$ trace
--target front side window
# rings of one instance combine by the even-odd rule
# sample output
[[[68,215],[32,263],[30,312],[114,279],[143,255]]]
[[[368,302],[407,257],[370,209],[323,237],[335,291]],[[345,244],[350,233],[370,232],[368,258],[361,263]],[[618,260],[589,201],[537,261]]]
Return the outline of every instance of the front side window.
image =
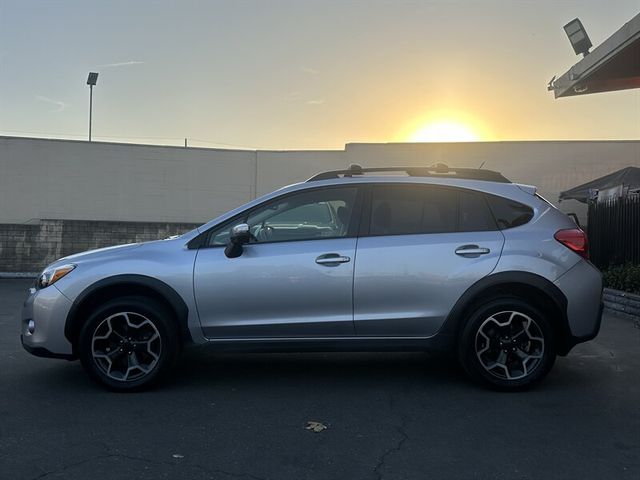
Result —
[[[354,209],[357,191],[356,187],[340,187],[313,190],[291,194],[267,203],[213,230],[210,235],[209,246],[227,245],[230,232],[233,226],[242,223],[247,223],[254,238],[253,243],[293,241],[344,237],[348,235]]]
[[[377,186],[373,188],[371,203],[371,215],[369,231],[370,235],[393,235],[412,234],[445,233],[456,231],[458,207],[457,194],[456,190],[426,186],[387,185],[389,186]]]

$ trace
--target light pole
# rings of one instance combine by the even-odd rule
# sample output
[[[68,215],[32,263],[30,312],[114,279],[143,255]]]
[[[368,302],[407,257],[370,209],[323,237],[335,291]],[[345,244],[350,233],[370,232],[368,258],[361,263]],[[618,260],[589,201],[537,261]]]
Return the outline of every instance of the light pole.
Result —
[[[89,117],[89,130],[88,139],[91,143],[92,123],[92,92],[93,86],[97,84],[98,73],[94,72],[90,72],[87,79],[87,84],[90,88]]]

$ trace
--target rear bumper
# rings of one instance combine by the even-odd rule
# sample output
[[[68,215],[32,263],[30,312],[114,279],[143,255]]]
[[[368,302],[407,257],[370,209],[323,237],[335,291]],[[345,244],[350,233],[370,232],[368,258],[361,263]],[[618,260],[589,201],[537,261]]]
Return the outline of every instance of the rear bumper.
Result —
[[[575,345],[589,341],[595,338],[598,334],[600,330],[603,312],[604,308],[604,304],[601,302],[598,315],[593,331],[585,335],[579,336],[570,335],[566,342],[566,353],[568,353]]]
[[[602,296],[602,277],[600,271],[588,261],[581,261],[560,277],[554,283],[563,293],[567,300],[567,318],[568,328],[567,351],[577,344],[591,340],[596,337],[600,329],[603,309]]]

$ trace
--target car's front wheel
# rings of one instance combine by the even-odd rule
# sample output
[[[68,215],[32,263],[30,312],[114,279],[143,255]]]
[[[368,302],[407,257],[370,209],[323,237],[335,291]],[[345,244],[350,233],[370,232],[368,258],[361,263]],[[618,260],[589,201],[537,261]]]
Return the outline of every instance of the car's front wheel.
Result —
[[[554,329],[545,314],[523,299],[506,296],[490,300],[476,308],[469,317],[462,331],[459,341],[459,359],[466,372],[474,379],[491,388],[502,390],[518,390],[528,388],[542,379],[552,368],[556,355],[556,342]]]
[[[120,391],[133,391],[148,388],[160,380],[174,365],[179,351],[178,332],[171,316],[156,302],[149,298],[133,296],[114,299],[97,307],[87,320],[80,333],[78,347],[80,359],[84,367],[91,376],[110,389]]]

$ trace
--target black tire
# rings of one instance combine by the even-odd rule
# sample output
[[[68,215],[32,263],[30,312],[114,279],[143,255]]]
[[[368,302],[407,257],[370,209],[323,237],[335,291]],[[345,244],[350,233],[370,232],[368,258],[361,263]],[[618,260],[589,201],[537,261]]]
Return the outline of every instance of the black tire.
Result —
[[[80,333],[77,348],[82,365],[92,378],[112,391],[140,391],[150,388],[162,380],[175,365],[180,349],[179,333],[175,322],[170,313],[153,299],[140,296],[128,296],[111,300],[97,307],[85,322]],[[148,372],[137,366],[128,369],[131,354],[127,350],[132,351],[136,364],[142,365],[147,361],[144,366]],[[107,355],[94,356],[93,349],[95,341],[96,352],[104,354],[109,351],[114,360],[106,359]],[[126,377],[132,372],[131,378],[113,378],[127,368]],[[128,331],[133,337],[129,337],[114,333],[117,329]],[[123,345],[117,345],[114,349],[114,340],[123,339],[119,343],[126,342],[130,338],[134,340]],[[129,321],[142,326],[131,328]],[[127,316],[117,314],[127,311]],[[109,339],[100,339],[107,334]]]
[[[547,375],[555,362],[557,341],[555,331],[548,318],[538,309],[529,302],[519,297],[505,295],[490,299],[475,308],[468,317],[459,337],[458,350],[458,358],[465,371],[472,379],[489,388],[502,391],[512,391],[523,390],[533,386]],[[528,330],[519,334],[513,333],[521,330],[521,325],[528,325]],[[507,325],[499,327],[499,323],[514,324],[511,331]],[[525,361],[522,356],[530,356]],[[517,312],[512,317],[511,312]]]

